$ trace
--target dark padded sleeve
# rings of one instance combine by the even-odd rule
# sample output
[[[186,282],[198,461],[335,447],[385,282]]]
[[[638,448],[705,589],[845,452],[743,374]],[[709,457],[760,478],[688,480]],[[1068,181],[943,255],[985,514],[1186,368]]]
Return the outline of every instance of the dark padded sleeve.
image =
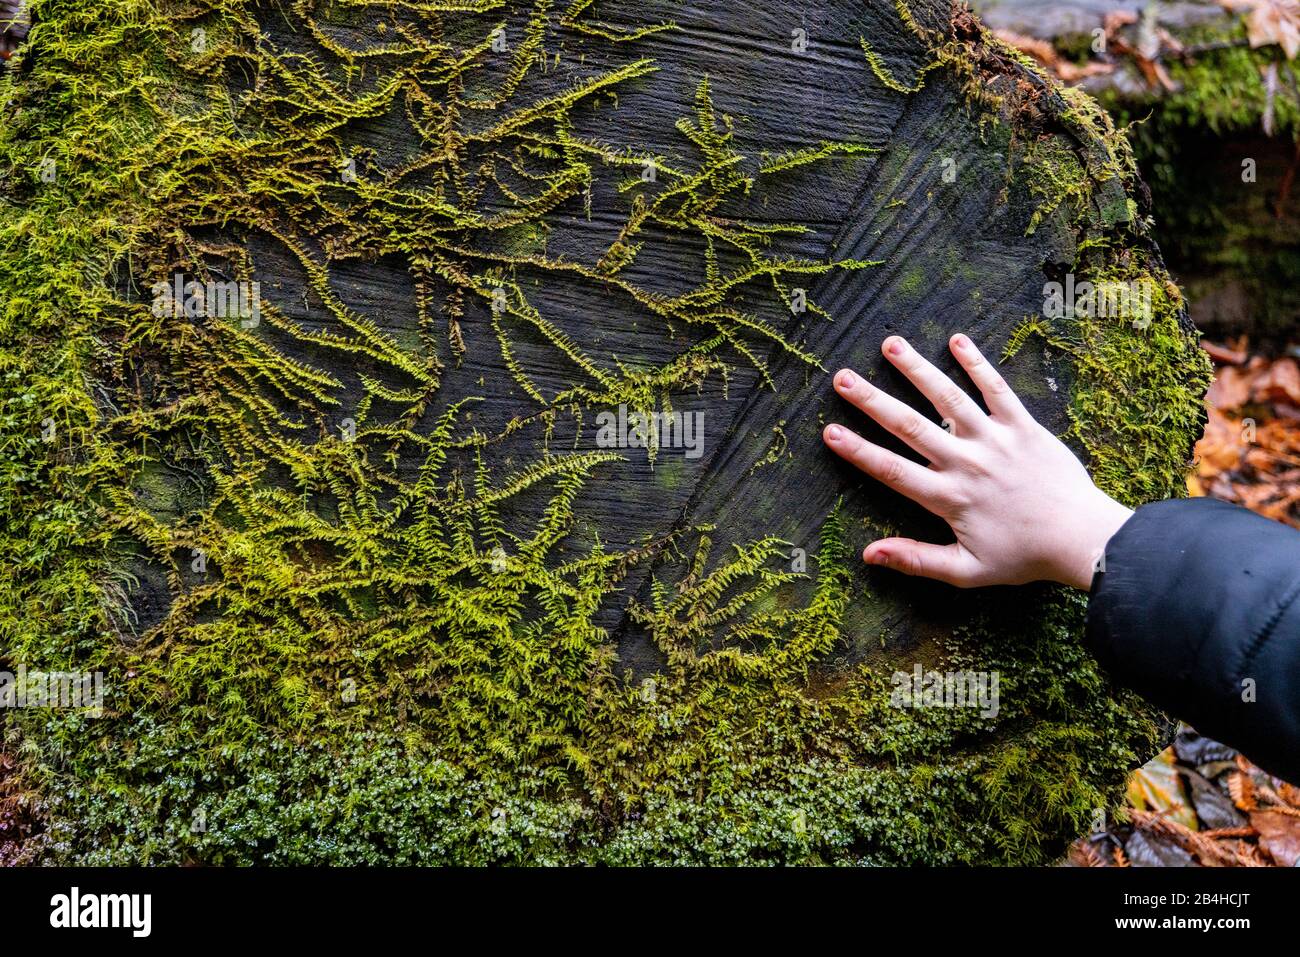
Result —
[[[1154,503],[1140,508],[1106,545],[1104,564],[1093,578],[1086,636],[1088,646],[1114,677],[1201,732],[1238,749],[1261,767],[1291,782],[1300,783],[1300,532],[1231,505],[1207,498]]]

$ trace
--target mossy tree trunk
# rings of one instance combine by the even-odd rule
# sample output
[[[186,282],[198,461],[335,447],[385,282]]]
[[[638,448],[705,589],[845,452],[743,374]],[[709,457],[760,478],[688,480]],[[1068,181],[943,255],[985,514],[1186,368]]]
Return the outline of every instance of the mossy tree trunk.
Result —
[[[1095,34],[1112,14],[1138,12],[1124,0],[1091,0],[1067,6],[1011,0],[981,0],[976,4],[991,28],[1050,42],[1067,62],[1109,70],[1084,77],[1079,85],[1098,97],[1121,123],[1131,124],[1135,152],[1151,192],[1158,239],[1171,272],[1182,287],[1195,325],[1214,337],[1248,333],[1258,345],[1286,345],[1300,317],[1300,295],[1294,279],[1300,272],[1300,195],[1295,188],[1300,159],[1300,62],[1262,32],[1249,33],[1247,18],[1212,1],[1142,4],[1134,22],[1111,28],[1108,44],[1097,44]],[[1145,72],[1134,50],[1148,58]]]
[[[715,3],[468,3],[438,14],[422,7],[222,2],[148,5],[129,16],[66,0],[37,5],[33,42],[4,81],[10,111],[0,141],[10,213],[0,230],[6,440],[18,450],[5,483],[4,661],[106,673],[105,716],[16,714],[7,731],[24,745],[31,781],[54,801],[50,835],[31,855],[76,860],[1044,861],[1086,826],[1159,742],[1159,717],[1113,689],[1077,644],[1083,601],[1045,587],[965,593],[862,568],[855,555],[887,530],[942,536],[932,518],[834,462],[817,440],[825,420],[862,421],[831,396],[827,372],[847,365],[920,402],[878,358],[881,338],[899,332],[947,368],[946,337],[963,329],[994,354],[1033,412],[1072,441],[1110,492],[1132,502],[1176,493],[1197,427],[1205,371],[1182,305],[1149,238],[1128,146],[1089,98],[1054,87],[965,13],[938,2]],[[896,708],[894,676],[915,669],[999,676],[992,708]],[[1077,280],[1141,286],[1151,306],[1138,314],[1044,316],[1044,284]],[[675,426],[639,448],[634,421],[654,414]],[[247,292],[257,308],[216,307],[215,292]]]

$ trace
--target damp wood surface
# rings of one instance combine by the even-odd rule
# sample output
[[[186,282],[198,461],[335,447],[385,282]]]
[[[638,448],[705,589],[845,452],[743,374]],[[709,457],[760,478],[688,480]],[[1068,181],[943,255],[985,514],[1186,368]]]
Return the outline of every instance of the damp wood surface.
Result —
[[[1000,354],[1013,328],[1041,309],[1044,266],[1063,267],[1073,261],[1073,237],[1058,227],[1025,234],[1035,200],[1012,181],[1011,132],[989,125],[956,84],[939,79],[908,96],[886,87],[865,62],[861,39],[866,38],[899,84],[911,84],[931,55],[890,7],[831,2],[795,16],[785,4],[649,4],[610,9],[604,21],[628,30],[671,21],[677,28],[636,41],[635,57],[653,59],[657,71],[574,114],[575,132],[624,152],[686,169],[697,160],[675,123],[694,114],[699,83],[707,77],[714,112],[729,122],[740,169],[757,181],[720,210],[724,215],[768,225],[798,225],[804,234],[778,239],[779,255],[819,262],[878,260],[871,268],[809,278],[806,295],[828,315],[792,314],[786,297],[761,280],[743,285],[734,300],[817,360],[815,365],[772,344],[757,344],[765,375],[741,360],[727,374],[671,396],[672,410],[701,417],[703,453],[689,459],[681,448],[619,450],[626,460],[601,468],[579,507],[584,524],[610,546],[626,549],[696,525],[711,525],[720,550],[773,535],[815,557],[819,527],[842,495],[860,521],[851,543],[858,550],[879,533],[866,519],[942,535],[918,508],[847,469],[822,447],[819,430],[829,421],[844,421],[890,443],[830,390],[830,375],[850,366],[934,416],[922,398],[880,358],[880,342],[901,334],[966,385],[945,346],[951,333],[968,331],[992,357]],[[547,448],[597,450],[596,405],[542,424],[539,403],[520,388],[502,357],[487,303],[459,318],[463,356],[438,345],[447,367],[428,420],[467,395],[481,396],[468,421],[494,439],[483,452],[493,467],[528,462]],[[521,268],[517,278],[537,310],[607,367],[661,367],[700,338],[684,324],[668,335],[616,289]],[[666,173],[620,194],[618,183],[643,173],[637,165],[595,179],[590,198],[578,195],[546,216],[530,242],[550,258],[595,265],[617,239],[635,196],[650,198],[673,183]],[[412,286],[406,263],[394,258],[332,266],[332,284],[342,300],[395,335],[415,333]],[[647,229],[639,255],[619,276],[661,297],[686,294],[706,283],[702,236]],[[531,73],[518,97],[545,97],[626,58],[620,46],[591,37],[563,43],[554,66]],[[262,289],[296,322],[328,329],[330,317],[313,299],[291,257],[255,236]],[[1031,411],[1058,431],[1065,431],[1070,372],[1062,363],[1030,354],[1017,359],[1018,384]],[[512,352],[544,398],[570,390],[584,373],[533,330],[511,326]],[[356,124],[354,139],[372,173],[398,167],[423,149],[399,111]],[[653,564],[635,570],[599,619],[619,636],[620,653],[630,668],[656,667],[656,652],[625,616],[626,597],[640,596]],[[905,637],[915,616],[947,620],[957,593],[942,586],[915,586],[885,574],[874,583],[879,591],[908,594],[910,608],[890,619]],[[874,152],[833,156],[769,176],[756,175],[766,158],[824,143],[851,144]],[[268,39],[290,51],[303,42],[290,21],[272,22]],[[526,33],[529,7],[506,20],[506,46]],[[860,658],[877,639],[875,634],[849,637],[843,650]],[[330,365],[332,356],[302,352],[302,360]],[[935,600],[910,601],[918,587]],[[505,436],[512,422],[533,423]]]

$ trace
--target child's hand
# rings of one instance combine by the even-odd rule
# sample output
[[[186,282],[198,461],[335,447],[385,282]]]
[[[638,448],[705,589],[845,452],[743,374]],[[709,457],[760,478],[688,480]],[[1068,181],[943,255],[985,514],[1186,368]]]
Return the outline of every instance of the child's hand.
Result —
[[[989,416],[960,388],[898,336],[884,340],[884,354],[938,410],[947,428],[943,428],[845,368],[834,377],[837,392],[930,461],[928,468],[871,443],[841,425],[828,425],[822,435],[832,450],[873,477],[914,500],[949,523],[958,541],[943,546],[895,537],[874,542],[863,553],[865,562],[966,587],[1050,580],[1089,590],[1094,566],[1108,540],[1133,513],[1099,490],[1072,452],[1031,417],[997,371],[965,335],[955,335],[948,345],[984,398]]]

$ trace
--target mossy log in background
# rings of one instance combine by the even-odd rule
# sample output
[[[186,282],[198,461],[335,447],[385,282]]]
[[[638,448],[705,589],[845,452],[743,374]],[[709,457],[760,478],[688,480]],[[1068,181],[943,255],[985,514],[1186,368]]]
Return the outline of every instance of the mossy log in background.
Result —
[[[4,732],[49,820],[28,858],[82,862],[1047,861],[1110,804],[1129,769],[1158,749],[1163,719],[1110,685],[1078,643],[1084,600],[1047,586],[965,592],[861,568],[859,548],[888,531],[943,535],[923,512],[834,463],[817,441],[828,418],[864,423],[830,395],[828,372],[847,364],[919,402],[879,360],[879,340],[897,331],[944,365],[947,335],[965,329],[995,356],[1034,412],[1072,441],[1106,489],[1131,503],[1178,493],[1198,420],[1206,364],[1149,237],[1128,147],[1090,99],[1052,86],[963,11],[938,2],[716,3],[192,3],[37,1],[30,43],[3,78],[0,358],[3,663],[106,674],[105,714],[17,709]],[[999,710],[890,707],[891,674],[915,666],[999,673]],[[1043,284],[1066,277],[1148,283],[1156,291],[1150,316],[1043,318]],[[617,408],[700,413],[703,451],[603,447],[596,416]],[[259,320],[153,309],[155,284],[182,280],[260,282]]]
[[[1081,0],[1063,4],[1021,0],[977,0],[976,5],[990,27],[1051,42],[1066,61],[1082,65],[1104,62],[1115,69],[1081,79],[1080,87],[1096,95],[1120,123],[1131,124],[1135,154],[1151,191],[1159,242],[1167,263],[1186,296],[1194,324],[1213,336],[1248,333],[1259,345],[1287,345],[1300,316],[1300,200],[1294,183],[1300,168],[1300,63],[1278,44],[1248,30],[1248,19],[1213,0],[1184,0],[1163,3],[1144,0]],[[1098,53],[1095,33],[1110,15],[1127,12],[1137,20],[1117,31],[1125,50]],[[1163,72],[1164,83],[1145,76],[1131,50],[1141,51]]]

